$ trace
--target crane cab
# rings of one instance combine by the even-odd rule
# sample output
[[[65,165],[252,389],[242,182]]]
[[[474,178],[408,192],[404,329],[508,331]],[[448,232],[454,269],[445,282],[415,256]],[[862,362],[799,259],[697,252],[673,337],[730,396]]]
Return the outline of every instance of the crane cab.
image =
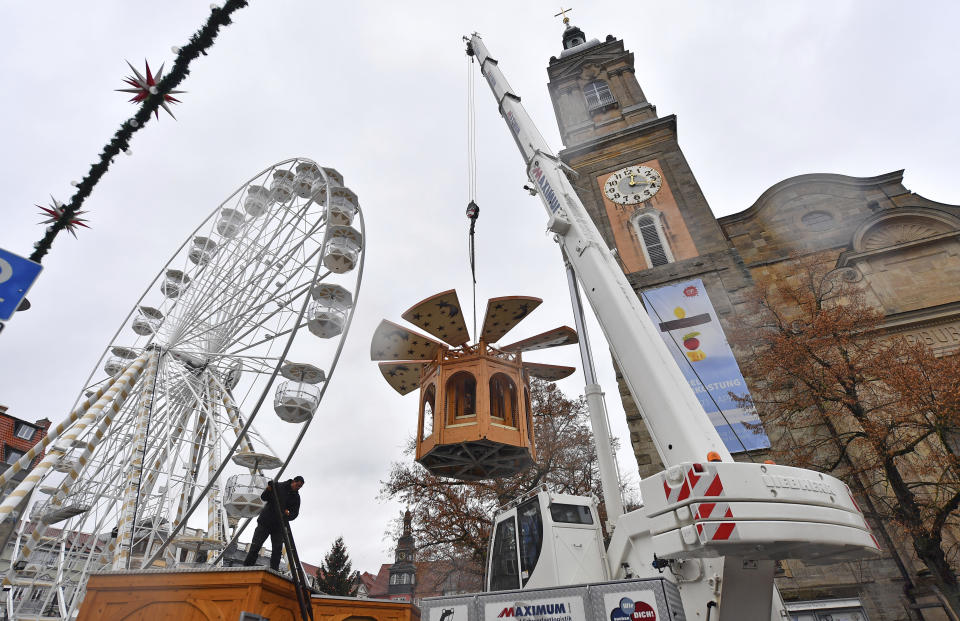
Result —
[[[595,582],[608,580],[609,576],[602,530],[595,498],[553,493],[541,488],[506,505],[495,517],[488,553],[486,591],[510,590]]]

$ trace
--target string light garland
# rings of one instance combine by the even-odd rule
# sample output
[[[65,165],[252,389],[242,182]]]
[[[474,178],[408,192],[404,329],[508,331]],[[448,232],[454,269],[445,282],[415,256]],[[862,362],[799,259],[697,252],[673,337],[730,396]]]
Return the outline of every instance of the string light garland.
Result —
[[[127,151],[132,135],[146,124],[150,118],[167,101],[166,97],[189,75],[189,64],[200,55],[207,55],[206,51],[213,43],[221,27],[231,24],[231,13],[248,5],[248,0],[227,0],[222,7],[211,5],[211,14],[204,26],[191,37],[188,44],[180,48],[170,72],[155,86],[156,92],[151,91],[136,114],[125,122],[103,149],[97,162],[92,165],[88,173],[77,185],[76,191],[53,224],[47,228],[44,237],[34,245],[34,250],[29,259],[39,263],[50,249],[56,236],[74,222],[82,204],[108,169],[114,157],[120,153]]]

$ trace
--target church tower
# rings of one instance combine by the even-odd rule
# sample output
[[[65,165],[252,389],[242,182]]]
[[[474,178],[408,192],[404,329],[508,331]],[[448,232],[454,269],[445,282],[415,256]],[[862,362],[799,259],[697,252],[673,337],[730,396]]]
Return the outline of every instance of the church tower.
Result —
[[[415,548],[415,543],[412,534],[412,516],[409,510],[405,510],[403,532],[397,543],[395,557],[395,561],[390,569],[389,587],[388,592],[391,599],[397,600],[412,601],[415,589],[416,567],[413,561]]]
[[[638,291],[692,279],[701,279],[722,323],[734,313],[730,294],[749,285],[750,278],[737,254],[712,212],[678,143],[676,116],[658,116],[656,107],[647,99],[637,79],[634,54],[625,49],[624,42],[609,34],[604,41],[589,38],[566,18],[560,56],[551,57],[548,66],[548,87],[564,147],[559,155],[577,174],[571,181],[610,249],[614,251],[632,287]],[[654,473],[662,468],[639,412],[621,380],[620,388],[642,477]]]

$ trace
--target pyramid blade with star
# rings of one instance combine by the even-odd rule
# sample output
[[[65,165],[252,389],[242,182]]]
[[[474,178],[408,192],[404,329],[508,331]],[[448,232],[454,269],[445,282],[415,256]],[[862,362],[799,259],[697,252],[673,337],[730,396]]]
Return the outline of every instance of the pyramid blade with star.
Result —
[[[439,354],[469,346],[470,335],[456,291],[452,289],[428,297],[402,313],[401,317],[430,335],[424,335],[385,319],[378,325],[371,342],[371,360],[380,361],[379,368],[387,382],[403,396],[418,387],[419,374],[426,364],[435,359]],[[489,299],[483,321],[478,342],[494,345],[542,304],[542,299],[528,296],[504,296]],[[578,343],[577,332],[568,326],[561,326],[496,349],[509,353],[518,353]],[[553,381],[567,377],[575,371],[574,367],[525,362],[522,368],[531,376]]]

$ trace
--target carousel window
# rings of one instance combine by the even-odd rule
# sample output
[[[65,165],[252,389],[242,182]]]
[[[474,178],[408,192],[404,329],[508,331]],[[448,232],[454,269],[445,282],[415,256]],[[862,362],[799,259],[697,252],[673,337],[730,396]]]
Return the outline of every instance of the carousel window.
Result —
[[[517,397],[517,391],[515,383],[506,375],[502,373],[497,373],[490,378],[490,416],[502,424],[512,427],[516,427]]]
[[[476,416],[476,380],[472,374],[464,370],[455,374],[447,381],[446,390],[446,406],[448,419],[454,422],[458,418],[472,417]]]
[[[533,443],[533,432],[532,411],[529,392],[527,388],[524,388],[524,402],[526,413],[526,422],[528,439],[531,444]]]
[[[436,400],[436,392],[435,385],[431,384],[427,389],[421,406],[423,419],[421,434],[421,439],[425,439],[431,436],[433,432],[433,428],[434,412]]]

